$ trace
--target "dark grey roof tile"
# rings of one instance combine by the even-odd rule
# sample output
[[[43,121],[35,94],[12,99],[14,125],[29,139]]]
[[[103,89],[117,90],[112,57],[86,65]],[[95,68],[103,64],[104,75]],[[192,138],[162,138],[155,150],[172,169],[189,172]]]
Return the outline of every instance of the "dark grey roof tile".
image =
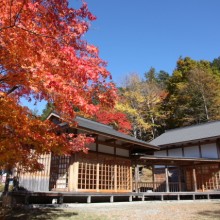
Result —
[[[213,121],[215,122],[210,122],[202,124],[180,128],[175,129],[166,131],[166,132],[150,142],[150,144],[158,145],[159,146],[163,145],[176,144],[184,142],[188,142],[198,140],[211,138],[220,137],[220,121]]]

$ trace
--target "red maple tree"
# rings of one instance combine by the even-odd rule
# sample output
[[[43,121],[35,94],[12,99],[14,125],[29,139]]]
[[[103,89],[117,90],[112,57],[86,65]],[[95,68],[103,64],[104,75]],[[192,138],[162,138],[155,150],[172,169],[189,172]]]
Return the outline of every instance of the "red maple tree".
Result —
[[[120,132],[127,134],[129,134],[132,128],[131,124],[128,119],[126,115],[126,114],[123,113],[115,110],[102,110],[96,113],[96,120],[104,124],[112,126],[114,126],[112,127]]]
[[[67,0],[38,0],[34,1],[28,0],[18,0],[12,1],[6,0],[2,0],[0,6],[0,169],[9,166],[13,166],[18,162],[27,167],[38,168],[37,158],[41,154],[53,151],[57,153],[67,153],[85,149],[85,144],[92,140],[84,136],[74,137],[66,135],[57,136],[52,125],[48,122],[41,122],[38,118],[32,117],[29,111],[25,108],[20,106],[19,100],[22,97],[29,99],[33,98],[39,101],[43,99],[53,103],[63,119],[71,123],[76,114],[75,109],[88,115],[93,115],[103,106],[113,107],[117,96],[114,84],[108,81],[110,74],[106,69],[106,63],[99,58],[97,47],[89,44],[82,38],[89,28],[90,21],[94,20],[95,16],[88,10],[87,4],[83,1],[81,8],[77,9],[69,8]],[[94,98],[99,104],[93,104]]]

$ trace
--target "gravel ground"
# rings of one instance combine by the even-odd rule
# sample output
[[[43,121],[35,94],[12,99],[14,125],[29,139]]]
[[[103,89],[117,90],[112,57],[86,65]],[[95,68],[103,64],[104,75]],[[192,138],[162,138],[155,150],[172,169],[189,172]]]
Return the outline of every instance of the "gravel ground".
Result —
[[[103,204],[105,203],[97,204],[85,204],[69,205],[73,207],[72,210],[78,210],[79,213],[85,211],[88,213],[93,214],[97,214],[104,216],[108,219],[133,220],[135,219],[140,220],[145,220],[149,219],[153,220],[157,220],[161,219],[166,220],[187,220],[196,219],[203,220],[205,219],[220,220],[220,200],[212,201],[203,200],[201,201],[168,201],[159,202],[161,201],[148,202],[138,202],[126,203],[128,202],[119,203]]]
[[[35,219],[49,219],[62,220],[66,219],[71,220],[121,220],[161,220],[159,219],[166,220],[220,220],[220,200],[198,200],[196,201],[161,201],[129,202],[102,203],[80,204],[66,204],[61,208],[46,208],[35,206],[35,208],[23,210],[0,210],[0,219],[3,220],[20,219],[24,220]]]

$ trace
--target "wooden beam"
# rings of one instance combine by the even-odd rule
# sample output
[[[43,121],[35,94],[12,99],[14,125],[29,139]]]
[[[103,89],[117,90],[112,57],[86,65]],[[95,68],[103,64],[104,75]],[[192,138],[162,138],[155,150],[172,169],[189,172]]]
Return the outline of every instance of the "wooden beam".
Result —
[[[105,142],[108,143],[112,143],[113,141],[113,143],[117,140],[112,138],[110,139],[105,139]]]
[[[94,137],[95,138],[99,136],[96,134],[88,133],[90,134],[86,134],[86,137]]]
[[[219,159],[220,157],[220,139],[217,139],[216,144],[218,156]]]
[[[121,144],[120,146],[125,147],[130,147],[134,146],[134,144],[128,143],[123,143],[125,144]]]
[[[121,145],[111,143],[99,140],[98,139],[98,144],[106,145],[107,146],[119,148],[123,149],[127,149],[128,151],[129,148],[124,147]]]
[[[200,158],[204,157],[202,156],[201,143],[200,142],[198,143],[199,151]]]
[[[153,150],[159,150],[160,148],[147,143],[148,142],[142,142],[142,143],[137,140],[138,141],[134,140],[130,140],[126,138],[123,138],[109,134],[107,134],[103,132],[97,131],[79,126],[77,128],[80,130],[85,131],[89,133],[89,132],[94,133],[103,137],[111,138],[115,138],[117,140],[129,143],[134,144],[138,146],[138,148],[142,149]]]

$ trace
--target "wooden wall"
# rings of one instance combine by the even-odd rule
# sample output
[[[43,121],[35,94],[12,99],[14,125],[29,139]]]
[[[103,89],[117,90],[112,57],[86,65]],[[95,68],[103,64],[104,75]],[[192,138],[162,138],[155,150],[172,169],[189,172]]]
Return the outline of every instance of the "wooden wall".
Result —
[[[208,164],[206,165],[199,165],[195,166],[196,180],[197,190],[199,191],[220,190],[220,168],[219,164]],[[187,167],[189,168],[185,168],[185,174],[186,186],[188,191],[192,191],[194,190],[193,181],[193,174],[192,167]]]
[[[31,191],[39,192],[40,191],[48,191],[49,189],[49,181],[50,173],[51,155],[50,154],[46,155],[42,155],[42,157],[38,161],[44,165],[44,170],[42,171],[31,173],[19,171],[21,172],[18,174],[19,180],[19,186],[23,187],[28,190]]]

